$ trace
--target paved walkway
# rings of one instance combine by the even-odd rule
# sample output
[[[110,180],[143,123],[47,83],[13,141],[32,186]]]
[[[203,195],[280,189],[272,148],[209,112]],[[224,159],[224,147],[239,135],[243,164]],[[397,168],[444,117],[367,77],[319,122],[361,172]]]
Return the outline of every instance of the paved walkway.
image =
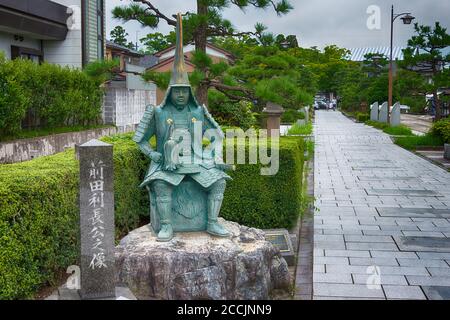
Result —
[[[316,111],[315,136],[314,187],[316,211],[314,221],[314,262],[313,291],[314,299],[435,299],[450,298],[450,173],[411,153],[393,144],[388,136],[373,128],[353,122],[338,112]]]

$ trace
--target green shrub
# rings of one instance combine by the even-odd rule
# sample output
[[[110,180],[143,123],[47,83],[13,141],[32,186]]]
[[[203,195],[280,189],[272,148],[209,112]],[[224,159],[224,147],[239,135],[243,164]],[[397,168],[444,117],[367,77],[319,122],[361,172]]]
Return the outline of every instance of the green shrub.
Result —
[[[27,112],[34,115],[30,118],[32,127],[55,127],[71,125],[90,125],[98,123],[101,115],[101,105],[103,92],[99,87],[99,83],[80,70],[44,63],[40,65],[29,60],[19,59],[6,61],[0,59],[0,77],[2,96],[0,103],[0,113],[3,119],[11,119],[11,121],[4,120],[9,125],[1,126],[3,135],[18,133],[21,128],[21,123],[26,117]],[[11,95],[5,89],[5,84]]]
[[[209,110],[216,121],[222,125],[243,128],[241,129],[245,130],[258,124],[254,113],[252,112],[253,104],[247,101],[232,102],[222,93],[215,90],[209,90],[208,99],[209,104],[208,106]]]
[[[294,124],[297,120],[301,119],[305,119],[305,114],[302,112],[296,110],[290,109],[286,110],[285,111],[281,117],[281,122],[284,123]]]
[[[395,143],[400,146],[406,149],[410,150],[414,150],[418,147],[430,147],[441,146],[443,145],[443,141],[441,137],[430,134],[427,134],[423,136],[414,136],[416,135],[405,137],[399,137],[395,138]]]
[[[21,163],[0,166],[0,299],[30,298],[41,286],[54,283],[56,274],[70,265],[77,263],[78,255],[78,205],[77,201],[78,187],[78,165],[74,157],[74,151],[72,149],[62,153]],[[143,215],[147,216],[148,199],[137,187],[142,179],[146,167],[146,163],[135,144],[129,139],[104,140],[114,142],[115,192],[115,217],[117,238],[138,226]]]
[[[288,135],[308,135],[312,134],[312,124],[313,123],[309,122],[305,125],[293,124],[292,126],[288,131]]]
[[[403,135],[408,136],[413,135],[413,134],[410,128],[404,125],[401,125],[393,127],[388,126],[382,130],[384,132],[390,135]]]
[[[363,123],[369,120],[370,120],[370,115],[369,115],[365,113],[357,113],[356,116],[356,120],[359,122],[363,122]]]
[[[444,142],[445,143],[450,143],[450,119],[448,118],[446,119],[442,119],[438,121],[433,124],[430,132],[434,135],[439,136]]]
[[[248,164],[238,165],[236,171],[229,173],[233,180],[228,182],[220,216],[250,227],[261,228],[291,228],[301,213],[302,197],[302,181],[304,153],[306,145],[303,139],[296,137],[281,137],[280,142],[280,153],[279,170],[277,174],[272,176],[264,176],[260,175],[261,164],[255,165]]]
[[[74,151],[71,149],[61,153],[21,163],[0,166],[0,299],[30,298],[41,287],[48,284],[55,285],[56,277],[70,265],[78,264],[78,204],[77,200],[79,172],[78,163],[74,158]],[[295,137],[281,137],[280,142],[280,160],[278,173],[273,176],[260,176],[261,164],[253,165],[249,164],[237,165],[237,170],[230,173],[233,179],[228,183],[221,213],[223,217],[251,227],[266,228],[289,228],[294,224],[302,210],[302,199],[301,195],[304,151],[306,146],[302,138]],[[141,153],[136,145],[131,139],[132,134],[125,134],[101,139],[114,145],[114,182],[116,239],[118,239],[147,219],[149,206],[147,190],[138,188],[147,170],[149,162]]]

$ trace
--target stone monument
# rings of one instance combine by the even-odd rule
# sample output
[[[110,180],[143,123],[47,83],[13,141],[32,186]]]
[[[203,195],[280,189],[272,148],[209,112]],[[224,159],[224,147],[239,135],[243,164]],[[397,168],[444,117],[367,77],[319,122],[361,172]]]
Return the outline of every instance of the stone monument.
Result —
[[[392,108],[390,119],[390,125],[393,126],[399,126],[401,122],[400,115],[400,103],[398,102],[396,102]]]
[[[149,194],[151,223],[129,233],[116,248],[117,283],[129,286],[138,299],[268,299],[273,289],[289,290],[291,282],[287,264],[278,249],[265,239],[265,233],[261,230],[245,227],[218,217],[222,202],[226,181],[231,178],[223,171],[230,168],[216,157],[204,152],[202,145],[202,134],[209,129],[214,129],[213,142],[223,137],[223,133],[206,108],[197,103],[189,83],[184,63],[182,32],[182,16],[178,13],[176,32],[177,40],[173,72],[166,96],[160,106],[148,106],[132,140],[138,143],[141,151],[151,159],[150,167],[141,185],[147,189]],[[151,148],[149,138],[156,135],[156,149]]]
[[[379,117],[378,121],[383,123],[387,123],[387,115],[389,111],[388,108],[388,104],[389,103],[385,102],[379,107]]]
[[[79,146],[80,172],[80,253],[81,288],[80,293],[81,299],[91,299],[110,298],[115,296],[115,261],[114,253],[115,249],[114,228],[114,201],[113,178],[113,146],[95,139]]]
[[[373,121],[378,121],[379,106],[377,101],[370,106],[370,120]]]

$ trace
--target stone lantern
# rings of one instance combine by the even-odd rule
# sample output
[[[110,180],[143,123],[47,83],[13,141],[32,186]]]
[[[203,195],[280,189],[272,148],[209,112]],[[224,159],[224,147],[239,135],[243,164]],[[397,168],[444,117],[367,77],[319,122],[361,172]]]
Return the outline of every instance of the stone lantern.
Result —
[[[280,105],[270,102],[268,102],[263,110],[264,113],[267,114],[267,124],[266,126],[269,138],[271,135],[271,130],[273,129],[280,130],[280,124],[281,116],[284,111],[284,110]]]

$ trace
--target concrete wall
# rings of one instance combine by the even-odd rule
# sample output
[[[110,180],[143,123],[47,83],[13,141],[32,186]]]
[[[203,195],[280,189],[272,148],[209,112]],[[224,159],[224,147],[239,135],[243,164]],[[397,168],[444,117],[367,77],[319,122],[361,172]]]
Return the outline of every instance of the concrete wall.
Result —
[[[149,104],[156,105],[156,85],[150,90],[142,90],[126,89],[126,82],[112,82],[108,84],[103,105],[103,120],[105,124],[111,124],[116,126],[120,132],[126,132],[135,130],[136,125],[139,124],[146,107]]]
[[[72,19],[72,24],[69,29],[66,39],[63,41],[44,41],[44,58],[47,62],[64,66],[68,66],[76,68],[82,68],[82,48],[81,13],[81,0],[52,0],[52,1],[68,7],[72,7],[73,12]]]
[[[11,142],[0,143],[0,164],[13,163],[31,160],[38,157],[51,155],[63,151],[68,148],[74,147],[75,145],[84,143],[92,139],[96,139],[105,136],[116,134],[118,129],[111,127],[84,131],[59,134],[36,138],[16,140]]]

